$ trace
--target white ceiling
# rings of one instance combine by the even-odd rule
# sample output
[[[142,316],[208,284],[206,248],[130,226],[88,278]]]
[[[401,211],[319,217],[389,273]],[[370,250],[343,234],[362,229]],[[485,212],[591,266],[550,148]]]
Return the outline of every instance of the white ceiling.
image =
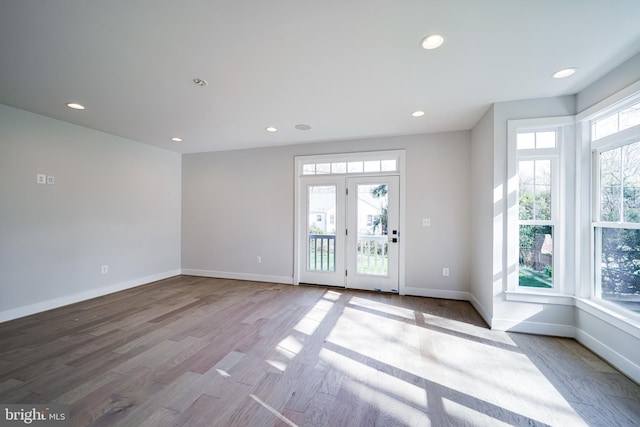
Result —
[[[307,142],[471,129],[492,102],[574,94],[640,51],[640,0],[144,0],[3,0],[0,5],[0,103],[179,152],[200,152]],[[424,36],[438,31],[446,35],[446,45],[432,52],[421,49],[420,42]],[[579,67],[577,75],[561,80],[551,78],[552,73],[567,66]],[[64,105],[72,100],[86,105],[86,111],[73,111]],[[427,112],[422,118],[411,118],[411,112],[418,109]],[[194,77],[209,81],[205,88],[194,85]],[[313,127],[306,132],[293,128],[302,122]],[[267,125],[279,128],[277,133],[264,132]],[[170,142],[172,135],[184,138],[182,143]]]

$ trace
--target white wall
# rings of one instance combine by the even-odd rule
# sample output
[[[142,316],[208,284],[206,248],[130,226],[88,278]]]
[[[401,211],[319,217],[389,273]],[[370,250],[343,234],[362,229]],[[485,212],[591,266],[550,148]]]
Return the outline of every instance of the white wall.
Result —
[[[489,226],[494,220],[493,200],[494,196],[493,180],[494,176],[494,107],[491,106],[471,131],[471,178],[470,182],[471,194],[471,230],[472,236],[471,243],[471,276],[470,289],[474,306],[489,325],[493,316],[493,296],[494,270],[493,241],[493,228]],[[497,280],[500,290],[502,282],[498,276]],[[496,270],[501,271],[501,263],[498,263]]]
[[[14,318],[177,274],[180,267],[180,155],[171,152],[16,109],[0,104],[0,321]],[[38,172],[55,176],[55,185],[42,185],[35,183]],[[101,265],[109,265],[109,274],[101,274]]]
[[[615,93],[636,82],[640,79],[640,53],[634,56],[577,94],[576,99],[576,112],[579,113],[583,111]]]
[[[539,333],[553,335],[564,335],[573,336],[573,304],[565,305],[507,301],[505,293],[508,275],[513,272],[513,268],[507,264],[507,221],[508,203],[515,203],[515,199],[508,200],[507,147],[507,120],[568,116],[575,115],[575,96],[560,97],[506,102],[494,104],[494,188],[499,190],[494,207],[493,235],[494,249],[494,260],[501,267],[494,270],[494,301],[492,327],[496,329]]]
[[[183,155],[183,187],[182,266],[186,273],[291,283],[293,279],[294,257],[294,156],[394,149],[406,149],[406,230],[400,230],[406,246],[406,289],[408,293],[468,299],[470,276],[470,251],[469,246],[470,212],[470,132],[452,132],[448,133],[308,144],[269,148]],[[432,227],[422,227],[422,217],[431,217]],[[443,278],[441,269],[446,266],[450,268],[451,276]],[[262,264],[256,264],[256,256],[262,256]]]

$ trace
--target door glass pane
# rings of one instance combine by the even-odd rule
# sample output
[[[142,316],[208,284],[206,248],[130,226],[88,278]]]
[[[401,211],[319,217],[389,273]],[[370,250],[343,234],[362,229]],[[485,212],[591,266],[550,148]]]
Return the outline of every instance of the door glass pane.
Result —
[[[364,164],[364,172],[379,172],[380,170],[380,162],[381,161],[378,160],[374,161],[365,161]]]
[[[331,163],[331,173],[336,174],[341,174],[346,173],[347,168],[346,166],[346,162],[339,162],[335,163]]]
[[[309,271],[335,271],[336,248],[335,244],[336,230],[336,185],[310,185],[308,188],[308,209],[307,213],[308,223],[308,261],[307,265]]]
[[[388,202],[388,184],[358,184],[357,189],[357,273],[362,274],[387,276],[388,272],[388,235],[387,224]]]
[[[386,171],[397,171],[396,160],[382,160],[381,163],[381,171],[385,172]]]
[[[363,171],[363,162],[361,161],[357,161],[355,162],[348,162],[348,164],[347,169],[348,173],[362,173]]]
[[[543,288],[553,288],[553,226],[520,225],[519,240],[520,244],[519,255],[519,286]]]

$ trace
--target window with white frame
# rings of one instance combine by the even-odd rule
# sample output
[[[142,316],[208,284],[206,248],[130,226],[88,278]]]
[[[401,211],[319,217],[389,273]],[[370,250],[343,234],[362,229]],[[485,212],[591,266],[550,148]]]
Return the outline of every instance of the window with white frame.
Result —
[[[591,119],[589,124],[591,145],[593,156],[592,187],[592,216],[594,275],[593,296],[597,299],[608,301],[623,309],[640,312],[640,104],[638,95],[613,107],[602,114]]]
[[[519,129],[516,134],[518,194],[518,287],[554,289],[554,273],[556,269],[555,254],[558,248],[556,235],[559,231],[559,160],[560,152],[559,129]]]
[[[570,266],[564,266],[567,236],[574,232],[566,227],[567,209],[573,209],[572,196],[566,190],[568,172],[574,165],[572,156],[567,155],[573,147],[575,117],[570,116],[548,118],[508,120],[508,162],[507,199],[508,205],[507,228],[507,299],[523,301],[536,301],[543,293],[545,298],[561,298],[554,301],[563,304],[567,303],[566,294],[573,292],[573,286],[565,280],[567,274],[574,274]]]
[[[383,152],[382,157],[371,160],[356,160],[328,162],[316,162],[312,161],[306,162],[302,165],[302,175],[317,175],[340,174],[354,174],[398,172],[398,160],[394,152],[389,154],[390,158],[385,158]]]

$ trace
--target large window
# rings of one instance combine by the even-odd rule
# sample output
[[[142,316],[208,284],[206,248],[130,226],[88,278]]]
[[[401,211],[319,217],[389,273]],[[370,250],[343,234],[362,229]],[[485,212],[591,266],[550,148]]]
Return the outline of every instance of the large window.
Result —
[[[566,284],[565,276],[568,270],[564,264],[567,233],[566,218],[567,201],[572,197],[564,189],[566,185],[566,170],[573,165],[571,157],[564,154],[570,149],[573,136],[574,117],[561,117],[519,120],[509,120],[508,125],[508,239],[508,275],[507,298],[524,301],[535,300],[543,294],[545,298],[558,296],[564,298],[564,294],[573,290]]]
[[[554,253],[556,249],[554,235],[558,225],[558,158],[559,152],[557,130],[543,130],[541,131],[519,131],[516,138],[517,144],[518,208],[518,237],[519,241],[518,268],[518,287],[550,289],[554,287]]]
[[[640,105],[637,101],[620,105],[612,111],[591,121],[591,136],[593,156],[593,218],[592,225],[594,236],[594,296],[631,311],[640,312]]]

